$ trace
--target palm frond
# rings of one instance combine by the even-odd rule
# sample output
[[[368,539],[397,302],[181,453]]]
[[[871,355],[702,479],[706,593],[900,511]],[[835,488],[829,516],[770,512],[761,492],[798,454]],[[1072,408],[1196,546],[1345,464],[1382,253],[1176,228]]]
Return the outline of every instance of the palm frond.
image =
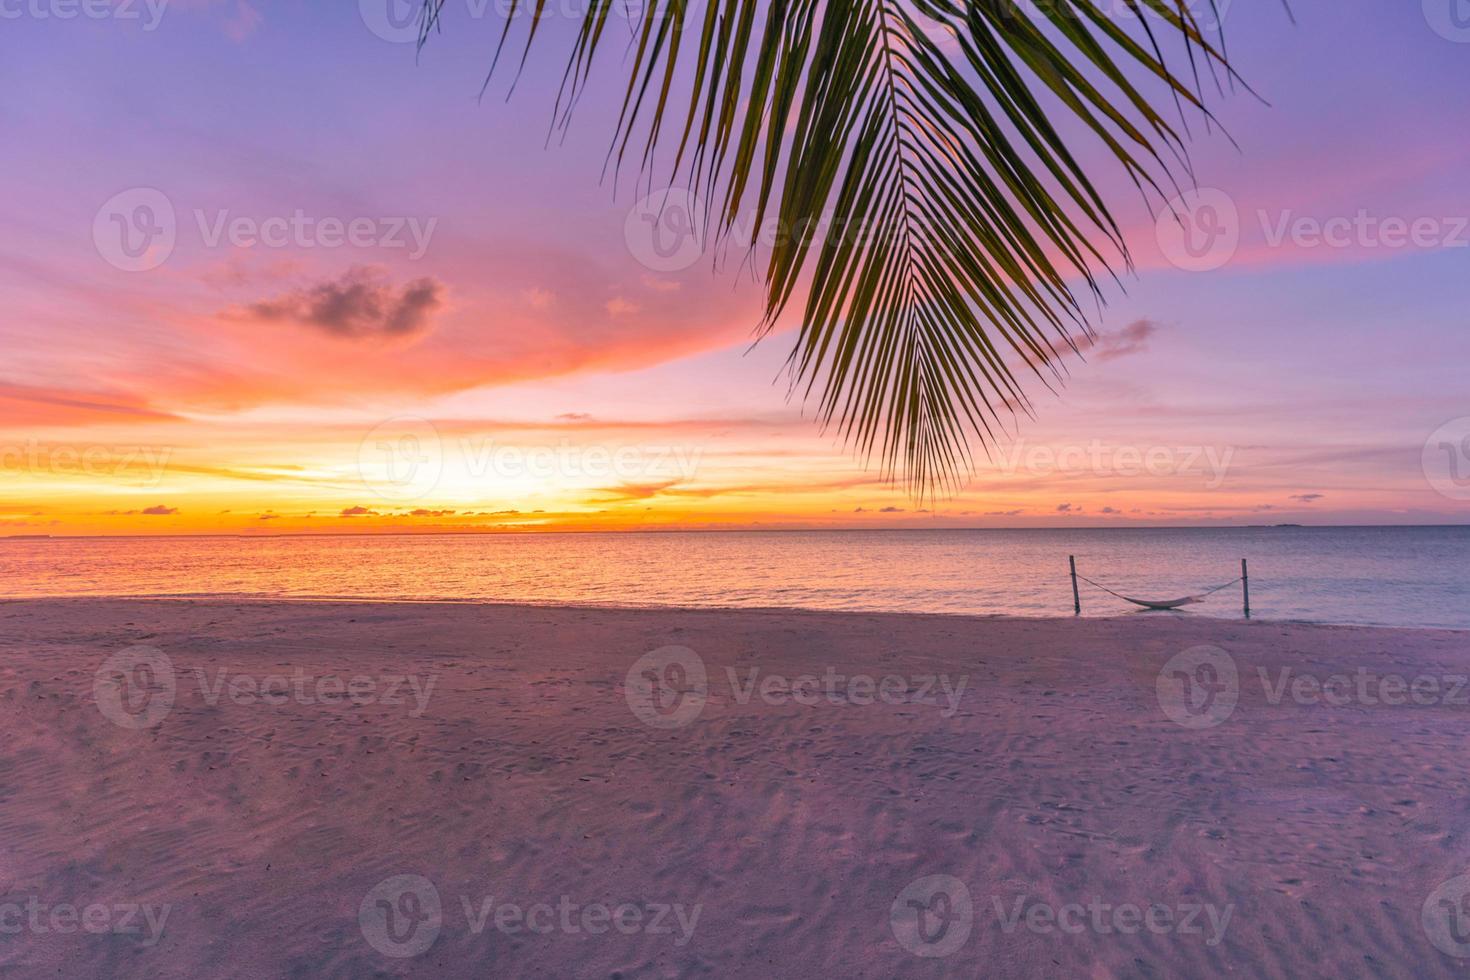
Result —
[[[620,64],[628,79],[609,157],[615,167],[634,162],[644,172],[671,158],[670,180],[687,183],[707,200],[717,237],[730,235],[743,209],[753,210],[757,228],[772,214],[782,229],[822,228],[821,235],[780,235],[766,260],[763,335],[801,294],[801,325],[789,363],[794,389],[813,401],[819,421],[918,495],[954,489],[973,467],[972,444],[987,448],[1018,412],[1031,413],[1022,375],[1047,387],[1062,377],[1061,354],[1091,332],[1081,300],[1101,303],[1103,281],[1131,262],[1119,226],[1076,156],[1075,143],[1099,142],[1146,197],[1167,198],[1177,172],[1189,176],[1184,119],[1192,112],[1209,122],[1201,85],[1235,81],[1216,32],[1203,27],[1199,12],[1219,21],[1209,0],[1048,0],[641,0],[630,45]],[[588,0],[554,109],[554,125],[565,126],[593,76],[594,60],[630,0]],[[516,21],[529,21],[522,66],[546,14],[548,0],[511,0],[495,63]],[[425,0],[422,40],[439,27],[446,0]]]

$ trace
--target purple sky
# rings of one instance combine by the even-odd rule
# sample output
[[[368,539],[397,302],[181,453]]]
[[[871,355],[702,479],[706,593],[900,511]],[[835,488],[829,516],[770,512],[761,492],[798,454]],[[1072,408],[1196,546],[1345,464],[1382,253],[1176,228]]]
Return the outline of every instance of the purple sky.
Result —
[[[376,36],[373,4],[186,0],[81,13],[67,0],[0,0],[0,162],[9,181],[1,199],[0,434],[0,532],[241,530],[263,517],[297,530],[356,506],[381,523],[402,522],[411,505],[358,483],[363,435],[394,416],[423,416],[448,445],[466,434],[524,446],[687,447],[698,465],[525,477],[456,468],[412,500],[438,526],[484,525],[505,510],[542,514],[526,526],[916,524],[1464,522],[1470,507],[1470,331],[1470,108],[1470,6],[1458,0],[1294,0],[1295,26],[1274,1],[1224,3],[1227,38],[1238,71],[1270,106],[1240,90],[1211,103],[1238,147],[1194,121],[1193,159],[1206,207],[1160,235],[1148,204],[1094,151],[1091,155],[1138,262],[1097,322],[1104,339],[1056,399],[1038,392],[1038,412],[959,495],[923,512],[806,422],[778,379],[789,334],[748,349],[760,295],[737,267],[651,267],[628,212],[643,193],[631,174],[599,183],[620,78],[612,46],[568,136],[544,145],[571,20],[553,17],[512,102],[503,103],[506,76],[477,98],[500,23],[469,0],[448,3],[445,32],[423,51]],[[144,187],[174,211],[172,249],[127,256],[117,237],[135,215]],[[62,449],[166,448],[167,468],[79,473],[53,458]],[[339,245],[330,222],[359,223],[358,241]],[[265,241],[298,213],[312,228]]]

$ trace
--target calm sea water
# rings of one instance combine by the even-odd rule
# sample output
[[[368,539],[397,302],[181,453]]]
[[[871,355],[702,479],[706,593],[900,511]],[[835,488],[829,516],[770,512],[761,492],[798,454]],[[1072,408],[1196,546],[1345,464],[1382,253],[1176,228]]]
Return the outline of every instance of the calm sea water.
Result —
[[[1235,579],[1243,556],[1250,561],[1252,611],[1255,618],[1470,629],[1470,526],[1452,527],[749,532],[352,537],[65,539],[0,541],[0,591],[11,596],[141,595],[229,595],[477,600],[651,606],[740,606],[1052,616],[1072,613],[1067,557],[1076,554],[1080,572],[1125,594],[1170,599]],[[1139,615],[1241,616],[1240,586],[1231,586],[1186,612]],[[1133,614],[1136,608],[1083,584],[1084,615]]]

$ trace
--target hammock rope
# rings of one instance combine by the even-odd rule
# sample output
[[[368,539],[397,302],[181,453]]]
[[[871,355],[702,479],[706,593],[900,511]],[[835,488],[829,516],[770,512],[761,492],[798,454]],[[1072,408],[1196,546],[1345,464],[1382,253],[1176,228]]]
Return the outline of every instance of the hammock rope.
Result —
[[[1098,583],[1078,573],[1078,579],[1127,602],[1146,608],[1155,609],[1170,609],[1189,604],[1201,602],[1212,594],[1242,581],[1242,576],[1194,595],[1186,596],[1177,599],[1157,601],[1140,599],[1124,595]]]

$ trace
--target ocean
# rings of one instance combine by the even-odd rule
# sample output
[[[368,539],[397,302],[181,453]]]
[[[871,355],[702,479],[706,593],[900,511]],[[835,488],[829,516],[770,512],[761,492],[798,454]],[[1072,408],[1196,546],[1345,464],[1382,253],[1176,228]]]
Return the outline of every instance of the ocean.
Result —
[[[1470,527],[1283,527],[1191,529],[941,530],[249,537],[0,539],[0,592],[9,597],[74,596],[246,596],[292,598],[416,599],[640,606],[765,607],[1040,616],[1072,615],[1068,555],[1075,555],[1080,573],[1118,592],[1156,600],[1194,594],[1239,577],[1241,558],[1249,559],[1251,612],[1255,619],[1470,629]],[[1237,583],[1180,612],[1145,612],[1083,582],[1081,592],[1083,615],[1241,617],[1243,596]]]

